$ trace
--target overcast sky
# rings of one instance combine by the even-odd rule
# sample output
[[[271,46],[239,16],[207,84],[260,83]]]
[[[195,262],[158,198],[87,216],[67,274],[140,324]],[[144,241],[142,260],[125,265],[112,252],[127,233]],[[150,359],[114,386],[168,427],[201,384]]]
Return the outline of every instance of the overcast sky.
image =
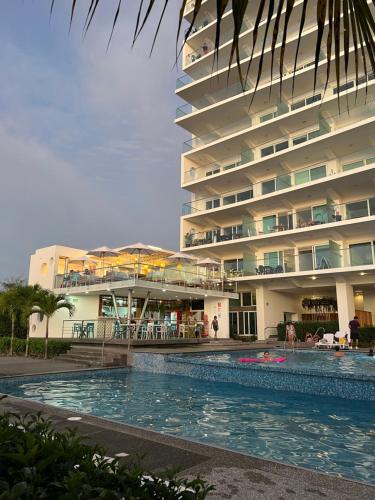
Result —
[[[102,245],[115,246],[140,241],[174,249],[178,248],[180,206],[187,197],[180,188],[180,152],[186,134],[173,123],[177,99],[174,94],[176,76],[180,74],[174,64],[178,2],[171,2],[153,55],[150,60],[148,55],[154,31],[152,22],[132,51],[130,39],[134,29],[137,0],[126,1],[110,49],[105,52],[117,0],[105,0],[86,38],[82,40],[82,12],[78,12],[69,35],[68,0],[56,0],[56,10],[49,25],[49,0],[3,0],[0,21],[0,258],[0,279],[22,275],[27,278],[29,256],[37,248],[53,244],[63,244],[80,248],[91,248]]]

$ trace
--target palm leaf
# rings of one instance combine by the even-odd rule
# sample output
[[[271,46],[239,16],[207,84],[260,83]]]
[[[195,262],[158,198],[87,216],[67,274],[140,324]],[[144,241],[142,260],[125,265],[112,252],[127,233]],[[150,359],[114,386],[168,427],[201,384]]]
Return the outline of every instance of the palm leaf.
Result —
[[[240,82],[244,89],[251,70],[251,76],[255,81],[255,89],[257,89],[264,70],[264,58],[267,51],[271,54],[270,72],[272,85],[276,49],[280,50],[279,67],[280,94],[282,90],[285,58],[290,20],[295,8],[301,8],[296,51],[294,57],[292,74],[293,78],[292,87],[294,92],[296,74],[298,69],[298,59],[308,7],[315,8],[316,16],[317,36],[311,51],[315,54],[313,63],[314,67],[313,88],[315,92],[322,45],[325,43],[327,48],[327,66],[325,80],[325,90],[333,69],[338,90],[338,99],[340,99],[340,85],[343,79],[347,80],[350,61],[354,62],[357,87],[361,72],[366,76],[369,66],[375,73],[375,23],[373,15],[374,0],[371,5],[365,0],[304,0],[301,6],[296,6],[295,0],[232,0],[232,8],[233,32],[231,49],[228,58],[228,72],[232,69],[235,60]],[[133,43],[137,40],[147,24],[151,14],[159,4],[154,0],[140,0],[134,30]],[[214,62],[218,60],[221,41],[221,26],[224,12],[230,0],[216,0],[216,27],[214,43]],[[87,4],[81,0],[87,9],[82,31],[86,34],[94,19],[99,17],[98,7],[105,0],[92,0]],[[251,42],[245,42],[240,39],[246,13],[250,6],[256,12]],[[187,43],[199,14],[205,7],[202,0],[195,0],[187,29],[183,38],[183,45]],[[178,47],[178,42],[188,0],[179,0],[181,5],[177,22],[177,55],[182,51]],[[152,53],[167,7],[172,0],[163,0],[162,11],[159,18],[151,46]],[[250,55],[249,62],[244,74],[240,54],[240,44],[248,43]],[[118,0],[108,44],[109,45],[118,22],[122,0]],[[71,0],[70,27],[71,27],[79,0]],[[258,64],[254,67],[254,56],[259,38],[261,45]],[[265,22],[264,34],[260,40],[259,27],[264,18]],[[51,0],[50,13],[54,10],[55,0]],[[274,18],[273,30],[269,29]],[[281,43],[278,49],[278,39]]]

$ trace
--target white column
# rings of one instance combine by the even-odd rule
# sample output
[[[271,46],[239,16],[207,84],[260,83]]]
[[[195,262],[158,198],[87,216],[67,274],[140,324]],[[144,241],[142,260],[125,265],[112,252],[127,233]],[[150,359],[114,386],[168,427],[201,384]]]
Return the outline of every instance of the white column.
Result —
[[[219,328],[217,336],[219,338],[229,338],[229,299],[218,298],[204,298],[204,314],[207,315],[210,331],[209,329],[209,335],[213,337],[214,333],[211,329],[211,324],[214,317],[216,315],[219,323]]]
[[[258,340],[265,340],[266,316],[265,291],[264,286],[260,286],[260,287],[256,289],[256,301],[257,323],[257,336]]]
[[[349,332],[349,326],[348,328],[349,321],[353,319],[355,312],[353,289],[352,285],[348,284],[345,282],[340,282],[336,281],[336,294],[337,304],[339,323],[339,330],[345,332]]]

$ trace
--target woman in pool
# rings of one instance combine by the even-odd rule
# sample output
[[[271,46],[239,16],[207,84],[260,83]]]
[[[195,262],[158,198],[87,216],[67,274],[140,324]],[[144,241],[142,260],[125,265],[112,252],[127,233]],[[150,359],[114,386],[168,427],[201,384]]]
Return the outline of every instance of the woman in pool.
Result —
[[[334,355],[335,358],[340,358],[344,356],[344,354],[343,350],[340,349],[340,346],[335,346],[335,350]]]

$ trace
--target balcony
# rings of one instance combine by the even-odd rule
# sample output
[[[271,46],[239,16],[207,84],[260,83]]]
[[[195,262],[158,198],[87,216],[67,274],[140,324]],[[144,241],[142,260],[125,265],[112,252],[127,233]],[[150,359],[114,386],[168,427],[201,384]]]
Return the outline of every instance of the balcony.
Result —
[[[293,230],[301,231],[316,226],[321,226],[327,224],[337,224],[346,221],[375,216],[375,198],[369,198],[364,200],[356,200],[348,202],[344,204],[336,204],[333,202],[309,207],[289,212],[285,211],[255,219],[248,215],[243,216],[242,223],[226,227],[217,227],[199,232],[190,232],[185,235],[184,244],[185,248],[216,244],[245,238],[249,238],[285,232]]]
[[[227,278],[233,279],[237,277],[276,277],[280,275],[291,273],[304,273],[308,274],[313,271],[336,270],[342,269],[372,266],[375,264],[375,242],[356,243],[350,244],[346,247],[342,249],[335,241],[330,241],[325,244],[318,245],[299,249],[291,248],[273,251],[264,253],[262,258],[257,258],[255,254],[249,251],[245,252],[242,259],[233,259],[228,261],[224,261],[224,268]]]
[[[55,289],[69,289],[70,293],[74,293],[72,289],[89,289],[95,285],[95,290],[105,290],[113,284],[123,282],[126,284],[139,283],[139,286],[146,286],[146,282],[158,283],[162,285],[173,285],[177,286],[217,291],[233,291],[233,287],[228,289],[220,271],[211,270],[208,274],[207,269],[194,265],[180,265],[176,267],[166,267],[151,265],[148,263],[135,264],[133,261],[126,264],[110,266],[91,269],[87,269],[83,272],[70,271],[64,274],[60,274],[55,277]]]

